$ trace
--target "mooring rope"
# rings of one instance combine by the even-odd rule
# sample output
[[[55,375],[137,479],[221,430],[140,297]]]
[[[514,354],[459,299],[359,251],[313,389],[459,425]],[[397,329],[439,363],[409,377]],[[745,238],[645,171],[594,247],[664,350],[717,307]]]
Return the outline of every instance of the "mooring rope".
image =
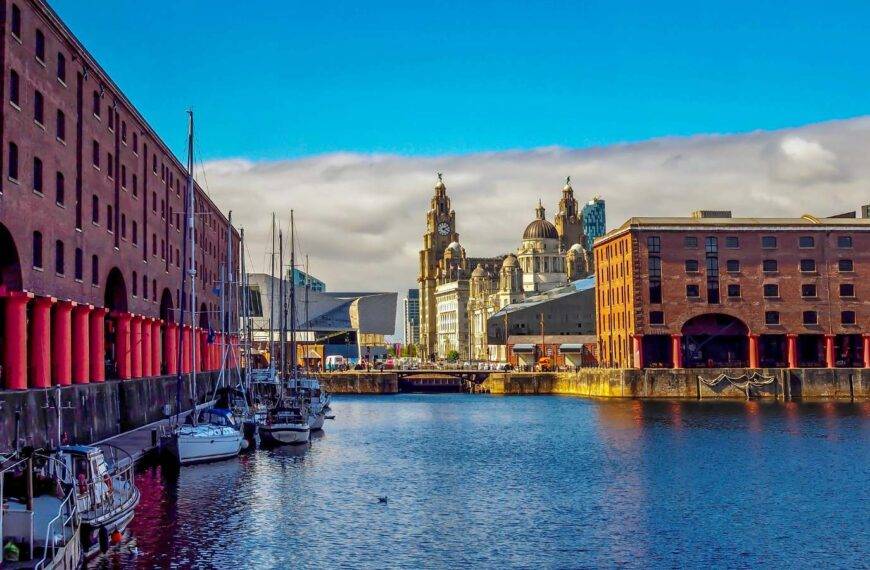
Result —
[[[771,384],[775,381],[775,377],[766,377],[761,374],[753,371],[750,375],[744,374],[739,376],[731,377],[726,374],[721,374],[712,380],[707,380],[698,374],[698,380],[711,388],[715,388],[726,379],[729,384],[742,390],[746,390],[750,386],[757,387]]]

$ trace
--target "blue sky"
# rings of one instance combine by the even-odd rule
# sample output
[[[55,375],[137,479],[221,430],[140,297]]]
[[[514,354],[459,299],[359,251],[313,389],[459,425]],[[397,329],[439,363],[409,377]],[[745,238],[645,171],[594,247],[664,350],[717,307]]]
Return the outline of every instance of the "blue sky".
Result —
[[[588,147],[673,135],[767,130],[868,113],[870,3],[804,2],[486,2],[284,2],[204,0],[175,2],[51,0],[52,5],[176,152],[183,152],[186,107],[197,110],[200,155],[205,159],[232,157],[284,159],[335,151],[386,152],[410,155],[435,155],[549,146]]]

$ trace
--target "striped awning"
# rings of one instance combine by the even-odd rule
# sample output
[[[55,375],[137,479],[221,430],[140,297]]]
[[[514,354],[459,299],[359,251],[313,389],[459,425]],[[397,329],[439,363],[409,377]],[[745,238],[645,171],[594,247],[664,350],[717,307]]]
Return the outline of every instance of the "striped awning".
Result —
[[[584,348],[584,344],[567,343],[560,345],[559,349],[561,353],[578,353],[583,352]]]
[[[515,352],[535,352],[535,344],[516,344],[511,348]]]

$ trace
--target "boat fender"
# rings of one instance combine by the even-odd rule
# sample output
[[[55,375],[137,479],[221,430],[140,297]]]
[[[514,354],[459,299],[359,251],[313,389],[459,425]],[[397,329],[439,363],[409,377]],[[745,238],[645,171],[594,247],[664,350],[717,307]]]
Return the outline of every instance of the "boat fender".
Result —
[[[241,449],[247,449],[249,446],[249,442],[248,440],[243,438],[241,442]]]
[[[103,526],[99,528],[98,534],[100,551],[103,553],[107,552],[109,545],[109,534],[107,528]]]
[[[123,535],[117,528],[111,535],[111,541],[113,545],[116,545],[121,543],[123,539]]]

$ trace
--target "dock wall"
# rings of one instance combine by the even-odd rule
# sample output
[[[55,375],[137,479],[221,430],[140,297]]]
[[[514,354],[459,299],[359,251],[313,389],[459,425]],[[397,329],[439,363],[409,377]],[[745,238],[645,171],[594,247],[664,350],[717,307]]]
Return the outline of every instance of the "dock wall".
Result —
[[[164,418],[163,405],[169,403],[174,410],[176,398],[176,376],[160,376],[124,381],[118,380],[60,387],[61,432],[65,433],[70,443],[91,443]],[[58,430],[57,387],[44,390],[0,391],[0,452],[14,448],[16,410],[20,412],[19,432],[21,445],[43,446],[57,444]],[[211,397],[218,377],[218,372],[205,372],[197,375],[197,402],[201,403]],[[185,375],[182,391],[182,410],[189,410],[190,379]]]
[[[395,394],[399,392],[398,374],[387,372],[367,372],[361,371],[357,372],[325,373],[316,375],[320,380],[324,388],[329,392],[335,394]]]

